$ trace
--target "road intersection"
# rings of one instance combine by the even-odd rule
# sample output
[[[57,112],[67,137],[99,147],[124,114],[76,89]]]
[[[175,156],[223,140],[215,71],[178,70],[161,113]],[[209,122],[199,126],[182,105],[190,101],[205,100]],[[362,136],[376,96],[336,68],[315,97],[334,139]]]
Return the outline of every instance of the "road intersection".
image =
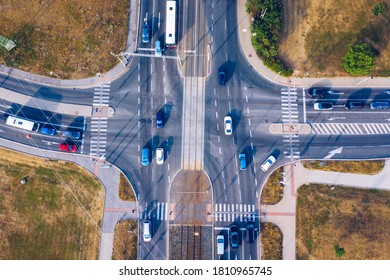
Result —
[[[129,55],[111,71],[88,79],[67,81],[44,77],[0,66],[1,78],[3,105],[23,104],[22,111],[26,114],[34,109],[47,110],[42,99],[59,105],[49,107],[61,120],[83,118],[77,126],[86,130],[80,147],[83,161],[79,162],[80,155],[55,155],[54,148],[45,146],[48,140],[37,134],[32,136],[37,142],[32,142],[9,130],[4,138],[38,148],[27,152],[52,157],[59,157],[77,162],[98,176],[106,186],[106,199],[102,230],[101,259],[111,259],[110,250],[116,221],[126,218],[155,219],[157,225],[152,244],[139,243],[139,259],[169,259],[169,221],[177,221],[178,216],[171,210],[178,207],[172,204],[173,199],[171,186],[181,170],[203,170],[210,183],[213,199],[204,204],[203,223],[214,217],[215,234],[222,233],[228,237],[228,228],[233,222],[245,230],[245,218],[253,215],[258,223],[265,208],[259,205],[261,187],[273,169],[283,165],[289,166],[299,160],[331,158],[355,159],[388,158],[388,145],[382,136],[390,132],[388,111],[373,113],[369,108],[356,112],[345,111],[343,103],[350,98],[368,101],[378,97],[387,98],[383,92],[388,84],[388,78],[338,78],[332,79],[286,78],[269,71],[256,56],[250,41],[250,18],[246,13],[243,1],[207,1],[203,4],[196,2],[179,1],[179,42],[176,52],[168,49],[165,54],[171,58],[177,55],[177,59],[156,58],[148,53],[156,40],[163,36],[165,4],[150,0],[142,2],[140,8],[131,0],[128,46],[124,53],[137,53],[136,57]],[[331,112],[318,112],[313,109],[314,100],[307,96],[307,90],[314,86],[330,86],[339,92],[326,98],[337,104]],[[119,169],[123,172],[131,183],[137,196],[137,205],[118,200],[117,188]],[[166,161],[158,167],[153,160],[149,167],[141,168],[140,152],[143,147],[150,147],[153,156],[156,148],[164,148]],[[228,247],[225,258],[260,259],[259,245],[243,243],[241,251],[232,252]],[[143,23],[146,13],[152,26],[151,45],[140,44],[138,26]],[[271,154],[277,158],[276,164],[265,174],[258,166]],[[224,135],[223,119],[227,114],[233,118],[233,136]],[[225,86],[218,85],[217,70],[222,66],[227,70],[227,82]],[[246,153],[248,160],[248,170],[238,170],[238,153]],[[163,129],[155,127],[156,114],[159,110],[164,113],[165,125]],[[49,154],[43,154],[39,148],[52,150]],[[24,101],[29,91],[33,93]],[[10,90],[20,93],[11,95]]]

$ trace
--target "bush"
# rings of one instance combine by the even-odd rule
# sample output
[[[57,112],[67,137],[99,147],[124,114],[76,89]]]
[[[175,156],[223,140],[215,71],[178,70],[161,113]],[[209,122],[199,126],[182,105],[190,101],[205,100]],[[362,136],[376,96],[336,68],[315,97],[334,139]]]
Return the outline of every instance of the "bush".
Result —
[[[372,10],[373,15],[377,16],[382,15],[385,13],[385,5],[381,2],[377,4],[376,4]]]
[[[350,47],[350,49],[346,55],[342,59],[343,61],[341,65],[345,68],[346,71],[352,75],[366,75],[370,73],[373,69],[375,65],[375,55],[369,46],[365,43],[361,44],[358,44]]]
[[[283,22],[282,5],[280,0],[248,0],[246,4],[247,12],[251,15],[253,20],[251,28],[251,32],[255,35],[252,38],[252,43],[257,53],[261,59],[263,59],[265,65],[275,72],[280,72],[281,75],[286,76],[292,74],[292,70],[285,66],[282,61],[278,60],[277,57],[279,50],[280,35],[283,27]]]

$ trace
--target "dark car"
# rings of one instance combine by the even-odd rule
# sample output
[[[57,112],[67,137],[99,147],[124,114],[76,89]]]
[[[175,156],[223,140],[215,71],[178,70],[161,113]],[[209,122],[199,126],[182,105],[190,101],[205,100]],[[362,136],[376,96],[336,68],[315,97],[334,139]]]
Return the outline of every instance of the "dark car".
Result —
[[[80,138],[81,134],[80,132],[76,131],[70,131],[66,130],[68,131],[63,131],[62,134],[63,137],[68,137],[76,140]]]
[[[253,243],[255,239],[255,229],[254,222],[250,220],[249,219],[246,223],[247,236],[246,234],[246,236],[249,243]]]
[[[54,128],[42,127],[40,131],[41,133],[46,135],[50,135],[52,136],[56,134],[56,130]]]
[[[144,43],[148,43],[150,40],[150,29],[148,24],[146,22],[143,26],[142,31],[142,42]]]
[[[163,113],[160,110],[158,113],[157,111],[156,118],[156,127],[158,128],[162,128],[164,125]]]
[[[363,108],[364,104],[364,102],[360,101],[347,101],[345,104],[345,108],[348,109],[359,109]]]
[[[218,81],[220,85],[225,85],[226,83],[226,73],[224,68],[222,66],[218,71]]]
[[[238,248],[239,244],[239,230],[238,226],[234,225],[233,225],[231,226],[230,227],[230,244],[232,249]]]
[[[308,91],[308,94],[312,97],[324,97],[329,94],[329,91],[327,89],[323,88],[313,88]]]

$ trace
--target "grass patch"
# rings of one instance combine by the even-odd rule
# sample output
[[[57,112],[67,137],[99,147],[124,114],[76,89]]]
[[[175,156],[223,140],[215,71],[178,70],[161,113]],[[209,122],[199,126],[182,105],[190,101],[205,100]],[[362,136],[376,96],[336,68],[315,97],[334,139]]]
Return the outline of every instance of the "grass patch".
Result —
[[[97,259],[100,239],[100,226],[102,218],[104,195],[104,189],[98,180],[79,166],[61,161],[51,161],[4,149],[0,149],[0,223],[1,227],[0,234],[0,259],[18,259],[25,260],[36,259],[40,260],[47,259],[83,259]],[[23,177],[28,181],[24,184],[19,183]]]
[[[374,191],[355,188],[310,184],[302,186],[298,189],[297,206],[297,218],[296,249],[297,259],[333,260],[337,259],[354,260],[373,260],[390,258],[390,251],[385,249],[390,247],[390,209],[388,204],[390,199],[390,192],[378,190]]]
[[[130,201],[135,201],[135,197],[133,189],[126,177],[121,173],[120,174],[119,195],[119,197],[121,200]]]
[[[275,225],[271,223],[260,223],[261,233],[261,237],[262,251],[261,249],[262,254],[261,259],[268,260],[282,260],[282,256],[283,248],[282,244],[283,240],[283,236],[281,230]]]
[[[115,260],[137,260],[138,228],[138,223],[132,219],[131,221],[123,220],[118,223],[115,228],[114,241],[114,245],[112,259]]]
[[[279,182],[283,180],[282,171],[283,173],[283,167],[281,167],[277,169],[268,177],[267,181],[262,190],[261,197],[261,204],[265,204],[272,205],[276,204],[282,200],[283,196],[283,185]]]
[[[0,63],[5,64],[10,67],[48,76],[53,72],[63,79],[75,79],[93,76],[97,73],[103,73],[113,68],[119,62],[110,52],[117,53],[125,50],[128,28],[128,17],[129,1],[125,0],[109,1],[93,0],[75,1],[69,0],[37,1],[21,0],[16,2],[10,1],[1,4],[0,23],[1,35],[15,41],[18,46],[8,53],[0,52]]]
[[[308,169],[314,170],[318,170],[339,172],[359,174],[364,174],[373,175],[378,173],[382,171],[385,165],[385,160],[372,160],[374,161],[302,161],[303,166]],[[322,166],[322,162],[324,166]]]

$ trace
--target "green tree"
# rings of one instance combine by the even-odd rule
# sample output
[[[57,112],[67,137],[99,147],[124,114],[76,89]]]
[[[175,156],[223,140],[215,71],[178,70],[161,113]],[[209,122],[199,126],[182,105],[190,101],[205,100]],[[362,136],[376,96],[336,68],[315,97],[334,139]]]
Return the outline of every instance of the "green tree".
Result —
[[[382,15],[385,13],[385,5],[381,2],[377,4],[373,7],[372,11],[373,15],[377,16]]]
[[[365,43],[361,44],[358,44],[351,46],[347,54],[343,56],[341,66],[343,66],[346,71],[352,75],[366,75],[370,73],[373,69],[375,65],[375,55],[370,47]]]
[[[341,256],[345,255],[345,249],[339,246],[339,244],[335,244],[334,247],[336,255],[336,257],[343,257]]]

